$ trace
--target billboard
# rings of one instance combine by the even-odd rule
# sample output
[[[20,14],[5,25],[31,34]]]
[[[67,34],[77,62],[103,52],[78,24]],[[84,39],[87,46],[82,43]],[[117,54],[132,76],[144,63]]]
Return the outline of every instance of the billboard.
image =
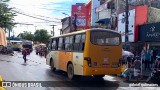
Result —
[[[85,4],[75,4],[77,5],[72,5],[72,11],[71,15],[72,21],[72,29],[75,30],[73,23],[74,23],[75,17],[75,13],[76,15],[76,20],[77,30],[81,30],[86,28],[86,11]]]

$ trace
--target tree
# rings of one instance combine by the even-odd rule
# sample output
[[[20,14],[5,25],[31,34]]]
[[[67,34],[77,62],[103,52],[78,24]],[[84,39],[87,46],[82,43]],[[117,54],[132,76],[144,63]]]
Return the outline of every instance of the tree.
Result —
[[[7,4],[5,3],[10,1],[8,0],[0,0],[0,27],[6,30],[7,29],[13,28],[15,24],[13,23],[14,19],[14,16],[16,16],[16,14],[12,12],[12,8],[9,8]]]
[[[34,39],[34,35],[30,33],[32,32],[25,31],[24,32],[19,34],[18,37],[21,37],[19,38],[29,40],[33,41]]]
[[[46,43],[51,36],[48,34],[47,30],[43,29],[39,29],[41,30],[36,30],[34,34],[35,38],[34,37],[34,41],[43,42],[41,43]]]

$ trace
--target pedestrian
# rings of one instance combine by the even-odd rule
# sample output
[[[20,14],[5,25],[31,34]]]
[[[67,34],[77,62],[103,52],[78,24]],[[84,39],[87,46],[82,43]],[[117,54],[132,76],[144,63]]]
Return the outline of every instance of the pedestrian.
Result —
[[[148,49],[146,53],[145,51],[145,70],[150,69],[148,70],[152,70],[150,68],[151,56],[151,54]]]
[[[138,81],[140,80],[140,76],[141,66],[141,62],[139,58],[139,57],[134,58],[136,59],[134,62],[133,67],[134,65],[134,76],[137,82]]]
[[[143,70],[144,68],[145,64],[144,66],[145,62],[145,52],[147,52],[143,49],[141,52],[142,65]]]
[[[27,50],[25,48],[22,50],[23,60],[24,58],[24,63],[26,63],[27,59],[26,58],[27,54]]]

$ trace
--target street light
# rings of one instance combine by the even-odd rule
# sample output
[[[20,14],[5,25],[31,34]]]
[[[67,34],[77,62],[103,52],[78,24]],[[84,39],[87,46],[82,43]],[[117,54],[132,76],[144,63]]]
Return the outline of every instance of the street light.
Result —
[[[70,16],[64,12],[61,14],[67,15],[69,18]]]

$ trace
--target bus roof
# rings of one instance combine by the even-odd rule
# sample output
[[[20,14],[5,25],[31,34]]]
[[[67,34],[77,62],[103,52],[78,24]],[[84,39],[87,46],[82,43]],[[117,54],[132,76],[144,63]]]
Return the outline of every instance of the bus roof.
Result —
[[[92,30],[105,30],[117,33],[119,32],[113,30],[101,28],[94,28],[90,29],[82,30],[78,31],[69,33],[57,36],[54,36],[50,38],[55,38],[60,37],[67,36],[75,34],[83,33],[89,30],[91,31]]]

